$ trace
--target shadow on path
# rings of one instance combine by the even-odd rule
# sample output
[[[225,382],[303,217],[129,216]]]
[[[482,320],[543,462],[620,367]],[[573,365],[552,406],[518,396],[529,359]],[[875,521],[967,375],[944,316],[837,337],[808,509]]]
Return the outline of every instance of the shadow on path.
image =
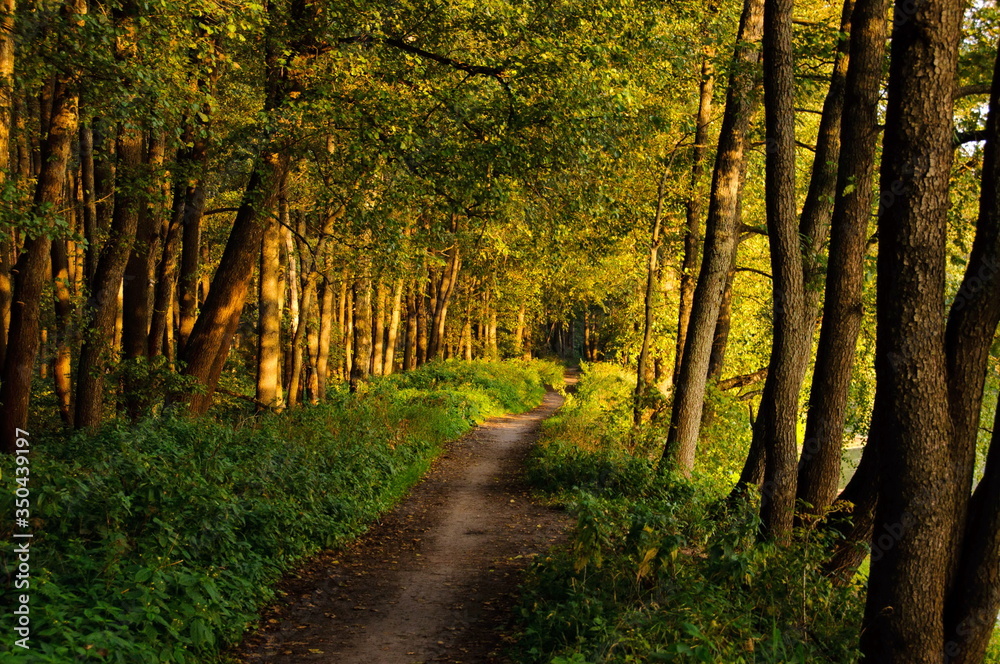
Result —
[[[332,664],[413,664],[422,662],[501,663],[521,574],[534,556],[544,552],[563,535],[571,520],[561,511],[532,502],[523,479],[524,459],[537,436],[540,423],[561,405],[563,398],[550,392],[539,407],[525,414],[491,419],[451,446],[409,496],[362,537],[344,549],[325,552],[309,560],[279,585],[280,600],[263,614],[261,630],[251,635],[233,654],[242,662],[322,662]]]

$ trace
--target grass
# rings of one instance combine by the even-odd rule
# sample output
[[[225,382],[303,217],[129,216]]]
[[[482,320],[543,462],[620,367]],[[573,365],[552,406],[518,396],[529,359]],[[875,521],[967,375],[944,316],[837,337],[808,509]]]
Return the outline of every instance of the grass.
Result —
[[[70,661],[203,663],[218,661],[220,649],[238,640],[273,594],[272,586],[284,570],[321,548],[338,546],[359,534],[415,482],[444,445],[490,416],[527,410],[538,404],[545,392],[543,374],[556,383],[556,365],[515,362],[445,363],[373,382],[358,396],[335,388],[326,403],[257,419],[238,427],[210,419],[152,418],[133,425],[113,423],[94,434],[53,435],[37,441],[31,458],[32,526],[30,594],[31,651],[11,650],[11,638],[0,644],[0,661],[64,664]],[[13,458],[0,459],[5,484],[0,510],[13,511]],[[17,562],[7,547],[0,556],[0,569],[11,583]],[[12,635],[14,616],[8,610],[0,614],[0,631]],[[11,542],[9,527],[0,536]]]
[[[858,661],[857,638],[864,598],[860,586],[835,587],[821,570],[827,543],[819,532],[800,531],[793,546],[785,548],[756,545],[757,517],[751,504],[729,505],[720,500],[736,466],[738,440],[727,444],[727,408],[739,408],[714,395],[715,422],[706,437],[705,458],[691,481],[655,470],[665,432],[655,425],[631,431],[631,377],[608,365],[586,366],[575,396],[546,427],[528,473],[535,486],[567,505],[578,521],[570,542],[535,565],[523,590],[521,635],[514,654],[515,662],[563,664],[581,662],[840,663]]]

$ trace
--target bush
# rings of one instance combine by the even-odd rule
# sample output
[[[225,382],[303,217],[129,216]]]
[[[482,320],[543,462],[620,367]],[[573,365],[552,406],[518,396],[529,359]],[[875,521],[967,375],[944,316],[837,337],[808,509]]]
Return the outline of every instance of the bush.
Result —
[[[629,378],[610,366],[586,366],[573,401],[546,426],[544,437],[532,456],[528,475],[537,488],[554,493],[578,518],[569,544],[556,549],[533,567],[523,590],[521,609],[522,630],[514,659],[520,662],[704,662],[733,664],[744,662],[858,662],[857,638],[864,598],[859,586],[837,587],[822,572],[829,545],[818,532],[803,529],[789,548],[756,544],[757,516],[752,503],[731,506],[719,499],[743,441],[725,435],[736,426],[725,423],[731,407],[723,395],[714,395],[716,414],[710,447],[691,480],[656,470],[663,434],[655,427],[631,430]]]
[[[445,441],[455,438],[488,416],[535,407],[545,391],[537,369],[522,363],[446,363],[372,383],[364,395],[349,395],[345,389],[332,389],[328,403],[266,417],[239,430],[213,420],[170,417],[107,426],[97,433],[40,439],[31,458],[32,523],[31,564],[31,651],[0,651],[0,661],[63,663],[91,659],[107,662],[207,662],[216,660],[221,647],[237,641],[263,604],[273,598],[272,584],[295,562],[323,547],[338,546],[359,533],[419,478]],[[8,547],[0,556],[0,567],[11,582],[16,563]],[[0,510],[10,515],[14,491],[4,490]],[[12,635],[12,613],[0,614],[0,630]],[[3,477],[12,477],[13,458],[0,459]],[[10,529],[0,535],[11,542]]]

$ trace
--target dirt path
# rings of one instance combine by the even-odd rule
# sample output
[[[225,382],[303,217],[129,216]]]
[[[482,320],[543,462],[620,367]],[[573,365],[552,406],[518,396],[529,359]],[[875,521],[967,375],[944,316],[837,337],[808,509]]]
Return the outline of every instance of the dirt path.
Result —
[[[412,664],[424,662],[500,663],[521,573],[533,557],[543,552],[563,535],[569,520],[562,512],[532,503],[522,479],[524,458],[536,436],[540,422],[554,412],[563,399],[550,392],[541,406],[526,414],[492,419],[450,447],[408,497],[348,549],[319,554],[281,584],[283,599],[264,613],[262,629],[248,638],[235,653],[240,662],[322,662],[332,664]]]

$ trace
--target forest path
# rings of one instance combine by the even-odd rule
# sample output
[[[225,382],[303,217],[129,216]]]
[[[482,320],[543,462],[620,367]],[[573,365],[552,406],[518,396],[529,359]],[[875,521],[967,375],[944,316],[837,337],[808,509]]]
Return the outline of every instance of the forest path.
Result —
[[[261,629],[247,637],[233,655],[244,664],[263,662],[319,662],[331,664],[501,663],[522,573],[533,557],[544,552],[565,533],[570,520],[563,511],[533,503],[523,479],[524,460],[537,436],[540,424],[562,404],[564,398],[550,392],[538,408],[520,415],[493,418],[450,446],[408,496],[360,538],[341,550],[323,552],[286,577],[279,587],[281,599],[263,613]]]

